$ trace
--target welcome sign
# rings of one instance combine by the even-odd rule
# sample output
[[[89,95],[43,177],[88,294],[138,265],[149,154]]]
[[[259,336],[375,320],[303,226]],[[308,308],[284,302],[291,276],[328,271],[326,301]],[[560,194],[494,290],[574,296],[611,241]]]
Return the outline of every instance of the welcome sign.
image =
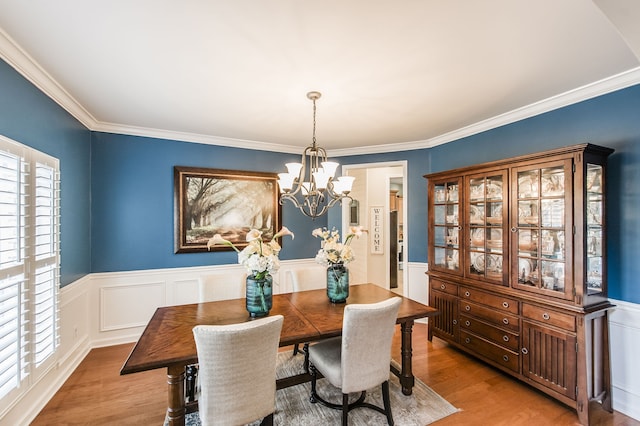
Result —
[[[384,211],[383,207],[379,206],[372,206],[370,209],[370,234],[371,250],[371,254],[384,254]]]

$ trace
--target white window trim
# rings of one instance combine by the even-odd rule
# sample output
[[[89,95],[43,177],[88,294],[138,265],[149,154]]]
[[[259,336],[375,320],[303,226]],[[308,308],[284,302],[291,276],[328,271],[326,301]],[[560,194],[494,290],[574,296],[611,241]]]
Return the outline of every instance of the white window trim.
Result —
[[[11,213],[0,211],[0,220],[4,221],[4,240],[16,244],[16,261],[6,265],[0,258],[0,285],[11,277],[21,277],[22,289],[19,293],[18,316],[26,318],[15,330],[17,343],[5,345],[13,347],[5,353],[15,350],[13,365],[9,357],[0,372],[9,370],[7,377],[12,375],[18,380],[14,388],[7,387],[0,396],[0,413],[4,412],[46,374],[57,363],[57,350],[59,346],[59,307],[58,296],[60,280],[60,229],[59,160],[55,158],[0,135],[0,152],[21,158],[24,172],[19,174],[23,182],[16,184],[21,194],[15,204],[19,204],[23,214],[18,214],[16,228],[23,236],[13,236],[7,229],[12,227]],[[9,205],[13,202],[8,198],[0,198],[0,207]],[[0,197],[5,197],[8,193],[0,191]],[[5,330],[12,332],[10,324]],[[42,343],[35,343],[40,338]],[[38,177],[41,172],[46,173]]]

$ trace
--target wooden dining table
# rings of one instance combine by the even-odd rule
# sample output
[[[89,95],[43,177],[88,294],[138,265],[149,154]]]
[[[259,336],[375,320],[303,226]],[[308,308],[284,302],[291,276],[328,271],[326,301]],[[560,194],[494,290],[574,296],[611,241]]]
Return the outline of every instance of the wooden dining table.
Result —
[[[157,309],[129,355],[120,372],[121,375],[161,368],[167,368],[168,398],[167,418],[171,426],[178,425],[183,426],[188,408],[185,402],[185,367],[198,362],[196,347],[192,331],[195,326],[203,324],[221,325],[251,321],[242,298],[230,300],[163,307]],[[324,289],[274,295],[272,308],[269,315],[283,315],[284,320],[280,338],[280,346],[311,342],[341,335],[344,307],[349,304],[375,303],[398,295],[374,284],[351,285],[347,303],[335,304],[330,302]],[[414,320],[437,315],[438,310],[407,298],[400,296],[402,300],[397,319],[401,329],[401,367],[390,366],[392,372],[399,377],[403,394],[410,395],[414,384],[412,369],[412,331]],[[295,376],[277,380],[278,389],[310,381],[309,373],[305,372]]]

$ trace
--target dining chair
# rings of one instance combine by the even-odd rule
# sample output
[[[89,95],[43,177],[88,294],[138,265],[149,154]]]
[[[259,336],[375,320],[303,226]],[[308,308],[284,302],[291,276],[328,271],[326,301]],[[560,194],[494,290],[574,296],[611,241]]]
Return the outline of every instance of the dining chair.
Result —
[[[276,361],[283,320],[283,315],[276,315],[237,324],[221,325],[199,325],[193,328],[199,364],[200,389],[199,406],[200,421],[203,426],[214,425],[227,425],[232,426],[245,424],[262,419],[262,425],[272,425],[275,408],[276,376]]]
[[[389,380],[391,356],[391,345],[401,298],[394,297],[381,302],[369,304],[348,304],[344,310],[342,336],[321,341],[309,347],[310,372],[312,377],[310,402],[314,403],[319,402],[330,408],[342,410],[342,426],[348,425],[348,412],[354,408],[363,407],[372,409],[385,414],[389,425],[394,425],[391,409],[389,391]],[[332,385],[340,389],[342,394],[342,404],[329,402],[319,396],[316,389],[318,373],[322,374]],[[365,402],[366,391],[381,384],[384,408]],[[362,392],[355,402],[349,403],[349,393]]]
[[[198,278],[198,302],[201,303],[233,299],[245,298],[246,274],[235,275],[231,274],[218,273],[203,275]],[[185,397],[187,402],[191,402],[195,401],[198,390],[198,364],[188,365],[185,369]]]

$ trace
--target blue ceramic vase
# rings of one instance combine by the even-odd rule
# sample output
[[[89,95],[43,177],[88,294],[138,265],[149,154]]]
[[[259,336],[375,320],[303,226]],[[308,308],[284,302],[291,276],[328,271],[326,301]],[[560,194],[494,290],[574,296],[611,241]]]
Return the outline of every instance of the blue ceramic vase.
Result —
[[[343,264],[340,263],[336,264],[330,264],[327,269],[327,296],[332,303],[344,303],[349,295],[349,275],[347,267]]]
[[[272,276],[267,274],[264,278],[257,278],[252,274],[246,278],[246,308],[251,317],[262,317],[267,315],[272,307]]]

